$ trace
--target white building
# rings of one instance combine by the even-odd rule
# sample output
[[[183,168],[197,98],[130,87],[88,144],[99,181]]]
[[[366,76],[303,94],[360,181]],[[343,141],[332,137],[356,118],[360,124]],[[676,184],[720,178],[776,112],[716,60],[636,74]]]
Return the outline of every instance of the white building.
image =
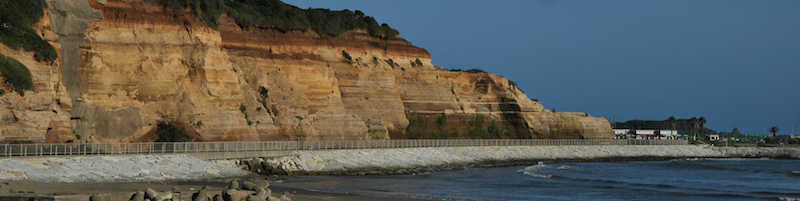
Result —
[[[678,131],[676,130],[660,130],[659,133],[661,136],[669,137],[672,136],[676,136],[678,135]]]
[[[716,141],[720,140],[720,136],[718,135],[709,135],[709,140],[712,141]]]
[[[629,130],[630,129],[613,129],[615,135],[621,135],[628,134]]]

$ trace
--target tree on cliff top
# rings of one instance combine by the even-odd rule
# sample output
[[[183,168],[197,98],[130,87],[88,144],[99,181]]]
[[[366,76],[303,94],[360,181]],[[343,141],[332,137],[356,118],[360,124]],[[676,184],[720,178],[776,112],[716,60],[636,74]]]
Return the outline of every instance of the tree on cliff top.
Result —
[[[34,58],[38,61],[46,61],[50,62],[55,60],[58,56],[54,48],[46,41],[41,38],[30,26],[40,21],[43,16],[46,5],[44,0],[0,0],[0,42],[11,48],[16,50],[21,48],[25,50],[34,52]]]
[[[24,90],[33,90],[34,87],[30,71],[21,63],[14,59],[0,54],[0,75],[3,79],[5,83],[17,92],[20,96],[24,96]]]
[[[773,137],[777,135],[776,134],[779,130],[780,129],[776,126],[772,126],[769,130],[769,131]]]
[[[277,29],[282,31],[303,30],[312,30],[318,33],[335,36],[345,32],[359,29],[366,30],[370,36],[386,39],[394,38],[400,33],[386,24],[379,24],[373,17],[367,16],[361,11],[352,11],[348,10],[334,11],[327,9],[302,9],[278,0],[159,0],[160,5],[170,8],[191,8],[193,13],[204,21],[211,27],[216,29],[219,16],[224,12],[233,17],[239,27],[246,28]]]

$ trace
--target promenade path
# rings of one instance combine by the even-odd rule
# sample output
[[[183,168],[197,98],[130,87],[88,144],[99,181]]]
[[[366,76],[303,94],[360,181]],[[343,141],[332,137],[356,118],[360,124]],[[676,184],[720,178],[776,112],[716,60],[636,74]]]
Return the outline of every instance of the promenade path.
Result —
[[[438,140],[423,139],[419,140],[341,140],[319,141],[270,141],[248,142],[162,142],[140,143],[104,143],[82,144],[71,143],[67,144],[0,144],[0,157],[70,156],[99,155],[163,154],[186,154],[205,159],[228,159],[258,157],[282,156],[294,151],[313,150],[337,150],[370,149],[426,148],[435,147],[472,147],[495,146],[544,146],[567,145],[685,145],[689,142],[685,140],[628,140],[606,139],[450,139]]]

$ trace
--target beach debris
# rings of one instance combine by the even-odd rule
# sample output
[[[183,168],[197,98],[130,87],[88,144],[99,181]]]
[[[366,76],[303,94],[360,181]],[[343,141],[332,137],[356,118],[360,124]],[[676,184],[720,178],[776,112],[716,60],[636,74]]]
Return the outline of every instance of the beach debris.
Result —
[[[267,201],[270,196],[271,192],[269,189],[259,188],[256,194],[249,195],[247,198],[247,201]]]
[[[246,190],[250,190],[255,191],[259,189],[258,185],[256,183],[249,181],[243,181],[242,184],[242,189]]]
[[[138,191],[134,193],[129,200],[130,201],[144,201],[145,199],[145,192],[142,191]]]
[[[145,192],[146,194],[146,196],[144,196],[152,201],[165,201],[172,200],[173,196],[174,195],[170,192],[158,192],[150,188],[147,188]]]
[[[89,198],[89,201],[101,201],[100,197],[96,194],[91,194]]]
[[[203,186],[200,190],[192,195],[192,201],[212,201],[212,198],[210,194],[209,196],[208,188],[207,186]]]
[[[254,193],[255,192],[250,191],[234,189],[228,189],[223,192],[223,193],[222,197],[224,201],[246,201],[248,196]]]
[[[291,193],[287,192],[283,192],[280,198],[280,201],[292,201],[291,197],[292,195]]]
[[[230,183],[229,187],[227,188],[230,189],[238,189],[236,190],[240,189],[240,180],[238,179],[233,179]]]

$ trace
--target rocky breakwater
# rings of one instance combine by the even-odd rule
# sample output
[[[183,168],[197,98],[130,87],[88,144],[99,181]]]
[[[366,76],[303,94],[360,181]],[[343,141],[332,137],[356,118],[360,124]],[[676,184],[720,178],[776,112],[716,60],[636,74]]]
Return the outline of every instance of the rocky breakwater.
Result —
[[[352,175],[371,174],[407,174],[417,172],[477,166],[490,166],[514,164],[534,164],[539,161],[559,161],[568,160],[591,161],[646,160],[682,158],[755,158],[800,159],[800,148],[737,147],[717,147],[701,145],[664,145],[660,146],[646,145],[593,145],[589,146],[543,146],[471,147],[416,148],[402,149],[374,149],[319,151],[299,151],[290,156],[274,158],[242,160],[238,162],[245,168],[260,174],[287,174],[291,175],[340,174]]]
[[[301,20],[322,14],[347,16],[368,27],[343,30],[332,33],[314,28],[287,28],[245,23],[238,8],[254,6],[224,0],[225,8],[213,16],[202,15],[204,7],[168,4],[158,0],[48,0],[47,15],[53,25],[38,27],[51,43],[60,50],[59,61],[51,65],[37,64],[43,69],[32,76],[44,87],[35,89],[47,110],[36,109],[38,113],[50,112],[48,121],[28,121],[23,124],[0,124],[4,130],[23,130],[37,135],[29,141],[39,141],[130,142],[158,140],[159,123],[166,122],[185,131],[189,140],[212,141],[443,138],[606,138],[612,134],[608,120],[583,113],[552,112],[537,101],[531,99],[511,81],[501,76],[479,71],[456,71],[433,66],[431,54],[400,37],[387,25],[373,27],[374,19],[359,12],[347,11],[336,14],[331,11],[301,9],[273,0],[265,2],[297,14],[290,20]],[[20,106],[16,115],[38,108]],[[13,108],[6,100],[6,108]]]
[[[477,147],[451,147],[429,148],[340,150],[316,151],[299,151],[290,156],[264,159],[255,159],[240,161],[242,165],[252,171],[262,174],[287,174],[291,175],[320,174],[404,174],[422,171],[457,168],[486,165],[491,166],[509,164],[533,164],[538,161],[559,160],[584,160],[588,161],[605,160],[632,160],[682,158],[705,158],[728,157],[721,152],[708,146],[682,145],[667,145],[659,146],[637,145],[609,145],[569,146],[499,146]]]

